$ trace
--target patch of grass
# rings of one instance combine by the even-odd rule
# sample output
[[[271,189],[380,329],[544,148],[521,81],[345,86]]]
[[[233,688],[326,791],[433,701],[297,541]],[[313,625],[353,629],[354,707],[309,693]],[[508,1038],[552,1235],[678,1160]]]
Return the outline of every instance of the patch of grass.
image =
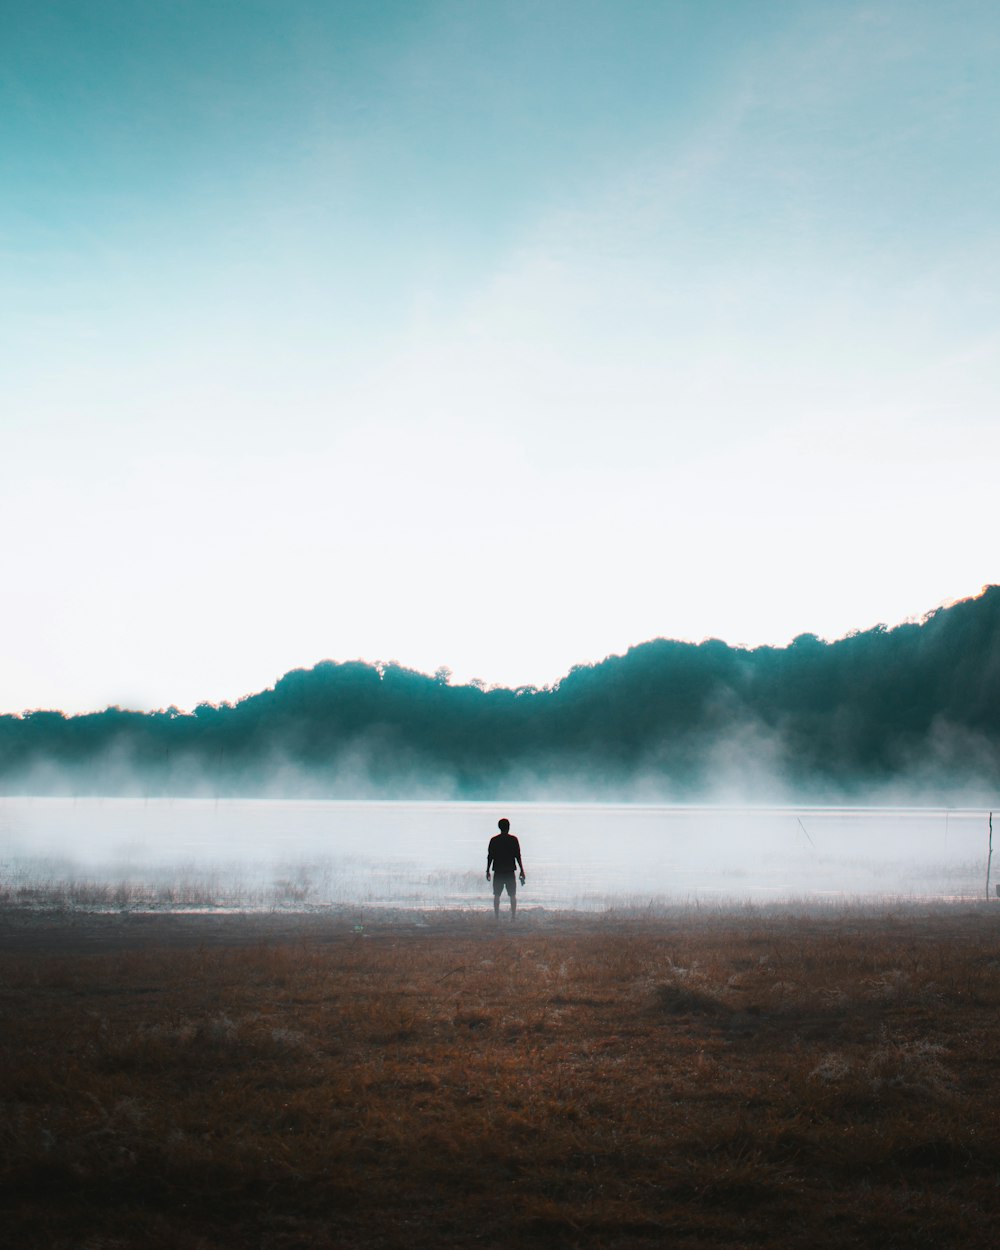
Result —
[[[94,953],[27,951],[0,955],[0,1170],[4,1243],[24,1247],[230,1248],[507,1246],[858,1247],[993,1246],[1000,1188],[1000,1135],[992,1092],[1000,1046],[1000,914],[986,906],[881,915],[873,912],[799,916],[758,911],[595,919],[495,930],[489,917],[431,919],[417,930],[332,920],[247,941],[134,949],[126,941]],[[115,917],[89,917],[85,925],[114,925]]]
[[[251,885],[232,872],[197,871],[193,866],[189,872],[164,872],[112,879],[103,876],[83,877],[60,871],[60,866],[26,863],[13,867],[0,863],[0,907],[8,911],[68,911],[85,912],[176,911],[214,909],[249,910],[324,908],[307,866],[295,865],[288,874]]]

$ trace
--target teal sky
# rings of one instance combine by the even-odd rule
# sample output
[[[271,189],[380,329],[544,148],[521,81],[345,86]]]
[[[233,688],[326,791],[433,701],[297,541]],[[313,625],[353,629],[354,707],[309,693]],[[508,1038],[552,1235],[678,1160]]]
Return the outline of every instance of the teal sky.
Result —
[[[910,617],[997,580],[1000,347],[1000,9],[993,3],[554,0],[447,3],[364,0],[6,0],[0,7],[0,642],[0,709],[170,705],[237,697],[320,658],[389,660],[507,684],[538,683],[655,635],[781,645],[807,629],[827,637]]]

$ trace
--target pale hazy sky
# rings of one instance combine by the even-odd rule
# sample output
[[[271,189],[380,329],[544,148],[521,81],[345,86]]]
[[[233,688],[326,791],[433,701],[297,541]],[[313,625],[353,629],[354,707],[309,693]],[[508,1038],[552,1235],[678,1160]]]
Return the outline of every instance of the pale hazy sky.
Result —
[[[321,658],[387,660],[511,685],[554,681],[570,667],[656,636],[755,644],[897,622],[1000,579],[1000,7],[992,0],[523,0],[5,0],[0,7],[0,709],[183,706],[238,697]]]

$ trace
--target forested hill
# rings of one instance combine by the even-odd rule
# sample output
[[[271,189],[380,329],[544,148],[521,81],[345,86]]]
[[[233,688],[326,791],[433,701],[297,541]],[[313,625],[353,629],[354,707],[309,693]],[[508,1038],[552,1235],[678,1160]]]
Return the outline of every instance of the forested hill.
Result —
[[[980,596],[931,613],[921,623],[873,628],[829,644],[805,634],[785,648],[738,649],[714,640],[694,644],[658,639],[592,665],[576,667],[551,689],[459,687],[397,665],[326,662],[287,674],[272,688],[230,704],[146,713],[110,709],[77,717],[44,710],[0,717],[0,789],[8,793],[271,794],[350,797],[663,798],[858,797],[868,795],[989,801],[1000,783],[1000,586],[989,586]]]

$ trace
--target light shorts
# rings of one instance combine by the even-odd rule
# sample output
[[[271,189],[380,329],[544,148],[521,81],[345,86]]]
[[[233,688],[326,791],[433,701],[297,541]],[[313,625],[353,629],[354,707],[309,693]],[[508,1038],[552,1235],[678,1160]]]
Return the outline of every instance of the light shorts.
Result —
[[[508,894],[512,899],[516,896],[517,882],[517,878],[515,873],[493,873],[493,888],[494,896],[499,898],[502,894],[505,887]]]

